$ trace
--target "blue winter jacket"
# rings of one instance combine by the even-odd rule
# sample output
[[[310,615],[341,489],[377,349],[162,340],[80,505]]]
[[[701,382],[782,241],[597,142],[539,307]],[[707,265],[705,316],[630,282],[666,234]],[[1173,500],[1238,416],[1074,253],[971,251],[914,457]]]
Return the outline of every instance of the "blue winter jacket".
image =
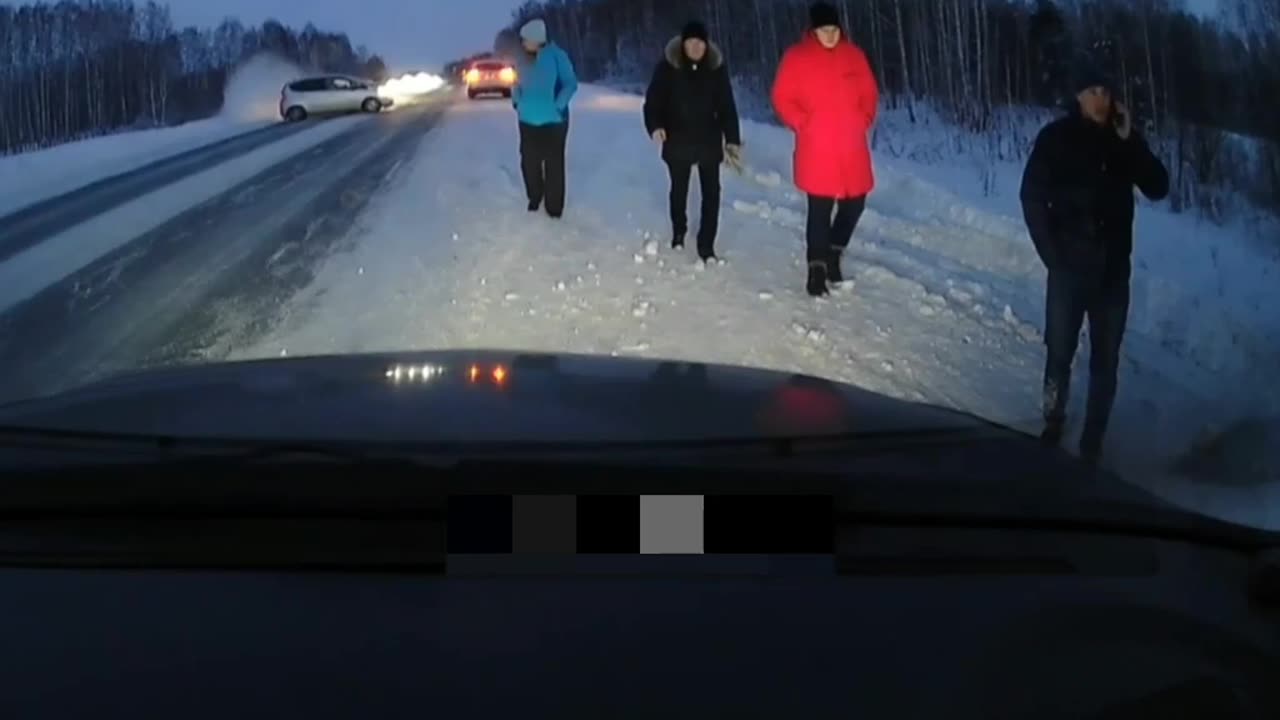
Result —
[[[538,126],[564,122],[567,118],[569,104],[578,87],[578,82],[571,62],[567,54],[554,43],[547,43],[533,58],[524,52],[517,66],[517,82],[512,94],[513,103],[521,123]]]

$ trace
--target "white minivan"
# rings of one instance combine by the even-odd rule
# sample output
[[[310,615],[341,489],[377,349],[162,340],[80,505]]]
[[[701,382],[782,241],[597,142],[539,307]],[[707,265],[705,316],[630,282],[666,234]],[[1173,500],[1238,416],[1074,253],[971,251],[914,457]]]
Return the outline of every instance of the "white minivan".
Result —
[[[281,117],[290,122],[300,121],[312,114],[338,113],[359,111],[373,113],[392,106],[394,102],[391,98],[379,95],[377,84],[373,81],[338,75],[331,75],[298,79],[285,85],[282,89],[279,108]]]

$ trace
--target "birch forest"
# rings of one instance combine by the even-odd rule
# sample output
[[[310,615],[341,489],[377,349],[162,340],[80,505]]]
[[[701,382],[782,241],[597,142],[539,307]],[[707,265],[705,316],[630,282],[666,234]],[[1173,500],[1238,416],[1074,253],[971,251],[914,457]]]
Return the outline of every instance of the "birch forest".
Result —
[[[1070,68],[1084,56],[1107,69],[1117,81],[1120,95],[1170,162],[1175,177],[1174,210],[1192,206],[1215,216],[1222,211],[1218,201],[1226,192],[1272,212],[1280,212],[1280,65],[1280,0],[1223,0],[1219,14],[1211,18],[1189,13],[1173,0],[836,0],[851,38],[865,50],[883,89],[885,107],[902,111],[912,122],[925,109],[968,133],[1001,133],[1000,117],[1009,109],[1059,106],[1066,102]],[[725,53],[740,92],[766,99],[780,55],[806,31],[808,0],[530,0],[513,14],[513,22],[495,38],[495,50],[511,51],[517,27],[532,17],[545,18],[552,37],[571,55],[581,75],[590,81],[645,82],[664,44],[688,19],[703,19]]]

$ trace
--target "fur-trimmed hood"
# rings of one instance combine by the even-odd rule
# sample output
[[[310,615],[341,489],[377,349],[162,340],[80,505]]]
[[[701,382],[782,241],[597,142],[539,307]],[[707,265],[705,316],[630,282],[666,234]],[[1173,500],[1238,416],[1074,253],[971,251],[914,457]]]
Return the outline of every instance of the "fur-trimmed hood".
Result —
[[[677,35],[668,42],[664,51],[664,56],[667,63],[678,69],[684,66],[687,59],[684,55],[682,48],[682,37]],[[714,70],[719,69],[723,63],[723,55],[715,42],[707,41],[708,47],[704,62],[709,69]]]

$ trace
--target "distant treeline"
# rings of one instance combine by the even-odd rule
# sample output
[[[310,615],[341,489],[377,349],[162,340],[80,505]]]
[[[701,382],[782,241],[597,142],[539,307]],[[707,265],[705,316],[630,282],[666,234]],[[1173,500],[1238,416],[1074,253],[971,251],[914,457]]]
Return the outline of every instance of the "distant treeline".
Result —
[[[1187,13],[1173,0],[837,0],[853,39],[864,48],[885,92],[885,103],[915,116],[916,105],[925,103],[959,127],[976,132],[998,132],[1001,107],[1062,103],[1072,65],[1085,54],[1108,67],[1118,80],[1120,92],[1171,161],[1175,178],[1174,209],[1195,206],[1214,214],[1223,192],[1248,198],[1256,206],[1280,210],[1280,0],[1222,0],[1223,16],[1214,20]],[[531,17],[544,17],[554,38],[570,53],[584,79],[646,80],[664,42],[690,17],[705,20],[728,58],[737,82],[747,91],[765,97],[782,52],[805,32],[808,0],[528,0],[494,41],[500,52],[516,43],[514,29]]]
[[[345,34],[321,32],[309,23],[300,33],[273,20],[249,29],[229,18],[215,29],[173,28],[168,7],[151,1],[139,7],[126,0],[64,0],[56,4],[0,5],[0,153],[16,152],[125,128],[169,125],[214,115],[222,106],[225,80],[238,63],[265,50],[311,69],[358,74],[380,80],[385,73],[384,61],[362,48],[353,49]]]

